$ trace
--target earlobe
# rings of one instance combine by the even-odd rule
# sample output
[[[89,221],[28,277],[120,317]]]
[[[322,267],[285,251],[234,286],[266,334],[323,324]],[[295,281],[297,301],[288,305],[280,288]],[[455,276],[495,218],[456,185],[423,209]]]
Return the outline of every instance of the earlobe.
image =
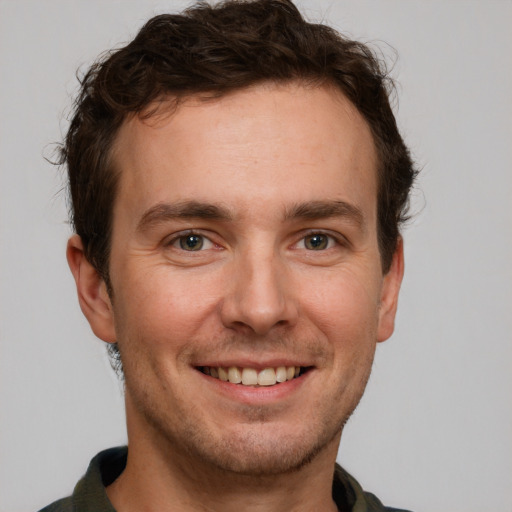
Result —
[[[403,242],[402,238],[399,238],[397,245],[392,261],[390,269],[384,277],[383,281],[379,311],[379,322],[377,336],[377,341],[380,342],[387,340],[392,334],[394,330],[394,324],[397,308],[399,293],[404,271],[404,263]]]
[[[79,302],[82,311],[96,336],[106,342],[112,343],[116,342],[116,338],[114,324],[114,317],[111,303],[104,280],[100,276],[97,271],[85,257],[83,245],[81,238],[77,235],[73,235],[68,241],[66,253],[68,264],[75,280]]]

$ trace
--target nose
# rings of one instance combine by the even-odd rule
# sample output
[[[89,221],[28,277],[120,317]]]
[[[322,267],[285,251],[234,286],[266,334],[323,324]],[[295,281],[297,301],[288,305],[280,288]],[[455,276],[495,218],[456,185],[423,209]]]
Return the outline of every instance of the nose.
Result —
[[[230,282],[226,284],[226,292],[221,308],[221,316],[224,326],[234,330],[250,332],[259,335],[265,335],[274,328],[280,326],[291,326],[295,324],[298,317],[298,310],[293,291],[293,284],[288,270],[276,254],[270,254],[263,256],[258,252],[240,257],[234,266],[234,272],[229,276]]]

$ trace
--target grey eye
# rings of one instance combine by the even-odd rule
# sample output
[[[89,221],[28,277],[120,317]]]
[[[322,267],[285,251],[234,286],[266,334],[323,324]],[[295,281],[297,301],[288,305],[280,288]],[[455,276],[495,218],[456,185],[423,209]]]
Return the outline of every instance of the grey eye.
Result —
[[[310,250],[322,250],[327,248],[329,244],[329,236],[322,234],[316,234],[305,237],[304,242],[306,248]]]
[[[180,237],[179,242],[180,248],[186,251],[198,251],[202,249],[204,244],[204,238],[200,235],[191,234],[186,236]]]

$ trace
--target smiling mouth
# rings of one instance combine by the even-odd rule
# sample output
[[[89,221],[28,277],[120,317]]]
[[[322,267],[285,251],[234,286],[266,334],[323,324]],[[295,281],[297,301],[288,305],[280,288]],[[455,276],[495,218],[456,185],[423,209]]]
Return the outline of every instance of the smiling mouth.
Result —
[[[293,366],[282,366],[274,368],[269,367],[261,370],[257,370],[253,368],[227,367],[200,366],[197,369],[206,375],[223,381],[246,386],[271,386],[295,379],[300,376],[309,371],[310,367]]]

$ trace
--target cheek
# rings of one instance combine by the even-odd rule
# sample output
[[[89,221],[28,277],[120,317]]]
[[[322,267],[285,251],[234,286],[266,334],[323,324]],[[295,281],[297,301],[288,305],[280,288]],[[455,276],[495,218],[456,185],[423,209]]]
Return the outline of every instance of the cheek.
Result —
[[[199,278],[191,273],[174,273],[164,266],[147,269],[144,273],[127,272],[123,275],[130,276],[119,286],[118,301],[114,300],[114,311],[118,341],[122,342],[126,339],[136,339],[144,344],[150,343],[153,350],[171,345],[183,344],[194,338],[197,332],[207,323],[219,300],[214,290],[223,289],[214,283],[212,279]]]
[[[317,280],[313,291],[301,290],[302,297],[308,297],[308,301],[302,301],[303,313],[321,334],[327,343],[332,365],[335,369],[334,374],[340,377],[344,376],[348,382],[354,378],[359,380],[354,374],[361,374],[361,379],[365,381],[365,376],[370,369],[377,341],[378,311],[378,287],[366,280],[358,278],[357,274],[346,271],[333,273],[325,279]]]
[[[325,275],[309,280],[310,285],[301,285],[298,295],[305,310],[310,312],[316,318],[318,323],[330,331],[339,329],[340,333],[354,330],[364,332],[375,331],[378,319],[379,291],[376,280],[365,278],[358,273],[345,269],[325,273]]]

